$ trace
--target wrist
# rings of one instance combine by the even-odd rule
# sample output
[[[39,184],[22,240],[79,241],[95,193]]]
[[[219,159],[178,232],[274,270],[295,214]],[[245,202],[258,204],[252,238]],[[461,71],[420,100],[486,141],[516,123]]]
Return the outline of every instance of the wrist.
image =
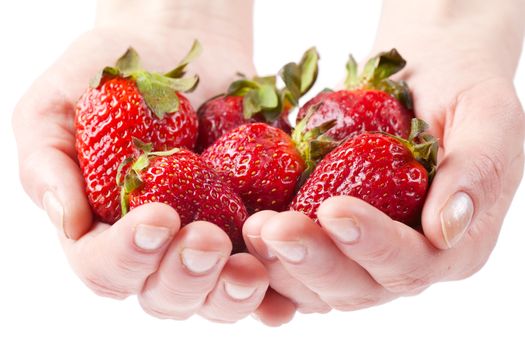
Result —
[[[453,59],[455,52],[465,58],[479,59],[491,65],[497,70],[511,78],[514,74],[520,55],[525,29],[525,0],[511,0],[497,3],[489,1],[465,0],[460,1],[450,0],[430,0],[426,1],[408,0],[384,0],[382,13],[374,49],[378,51],[396,47],[403,54],[418,56],[424,56],[422,51],[437,52],[448,52]]]
[[[148,1],[136,0],[99,0],[97,4],[97,13],[95,27],[116,27],[128,30],[167,32],[179,30],[188,32],[195,36],[200,34],[227,39],[235,42],[247,49],[252,50],[253,22],[252,16],[253,8],[253,0],[247,0],[152,0]]]

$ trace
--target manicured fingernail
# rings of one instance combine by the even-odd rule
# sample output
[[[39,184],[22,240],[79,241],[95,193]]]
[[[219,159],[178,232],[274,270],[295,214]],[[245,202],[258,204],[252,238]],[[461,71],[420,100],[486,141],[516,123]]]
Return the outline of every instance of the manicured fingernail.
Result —
[[[467,230],[469,226],[474,213],[474,207],[473,202],[469,195],[463,192],[458,192],[449,198],[449,199],[441,211],[441,221],[443,236],[446,243],[449,248],[455,246],[461,239]]]
[[[64,226],[64,210],[62,205],[58,199],[51,191],[46,191],[42,199],[42,203],[45,210],[48,216],[55,227],[69,239],[70,238],[65,231]]]
[[[167,227],[162,227],[147,225],[140,224],[135,228],[135,232],[134,241],[137,246],[142,249],[149,251],[153,251],[159,248],[167,241],[170,236],[170,231]]]
[[[354,243],[359,239],[360,235],[360,230],[355,220],[351,218],[329,218],[323,219],[321,221],[323,228],[329,232],[336,240],[344,244],[350,244]]]
[[[220,254],[218,252],[208,251],[202,251],[189,248],[185,248],[181,254],[182,263],[187,269],[193,273],[198,274],[205,274],[213,269],[218,262],[220,258]]]
[[[264,241],[269,245],[271,250],[275,251],[278,255],[287,261],[291,263],[299,263],[305,258],[306,254],[306,250],[305,246],[300,243],[296,241]]]
[[[249,239],[251,244],[256,251],[258,255],[267,260],[272,261],[276,259],[277,258],[274,253],[270,250],[268,248],[261,238],[260,236],[251,235],[247,235],[248,239]]]
[[[233,299],[238,301],[242,301],[247,299],[251,297],[254,293],[256,289],[255,287],[251,286],[244,286],[227,282],[225,282],[224,285],[225,292]]]

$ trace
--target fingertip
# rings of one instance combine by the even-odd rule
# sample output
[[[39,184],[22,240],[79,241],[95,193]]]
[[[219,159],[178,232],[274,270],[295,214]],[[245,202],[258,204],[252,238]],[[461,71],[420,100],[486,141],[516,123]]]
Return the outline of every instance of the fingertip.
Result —
[[[247,236],[259,236],[261,231],[262,226],[272,217],[278,214],[278,212],[270,210],[265,210],[253,214],[247,219],[243,226],[243,235],[246,241]]]
[[[368,217],[372,213],[377,221],[378,218],[388,218],[388,216],[368,203],[358,198],[349,196],[334,196],[324,201],[320,206],[317,212],[317,216],[321,222],[325,219],[342,218],[349,218]]]
[[[180,229],[181,223],[178,213],[171,206],[161,203],[148,203],[135,208],[118,221],[115,225],[123,225],[135,227],[140,224],[145,225],[157,226],[169,228],[172,231],[177,231]]]
[[[221,252],[224,256],[228,256],[232,253],[233,246],[232,242],[228,235],[219,227],[212,223],[204,221],[196,221],[187,225],[182,228],[179,235],[180,239],[184,241],[184,246],[188,246],[197,249],[208,251],[214,251]]]
[[[269,218],[262,227],[261,232],[261,239],[266,242],[271,241],[286,241],[299,240],[302,234],[307,230],[317,226],[310,218],[301,212],[293,211],[284,211],[286,212],[281,212]]]
[[[20,180],[25,190],[35,203],[44,209],[57,230],[62,233],[68,238],[76,240],[89,231],[93,222],[93,215],[84,190],[84,181],[76,162],[66,154],[56,149],[43,147],[20,159]],[[34,174],[38,168],[38,177]]]
[[[271,327],[278,327],[291,321],[295,315],[297,307],[292,301],[276,292],[272,289],[268,289],[264,298],[259,307],[253,315],[258,320],[264,324]]]
[[[269,277],[266,269],[263,264],[252,255],[247,253],[239,253],[231,256],[223,270],[223,274],[225,274],[227,280],[244,284],[257,284],[259,288],[264,288],[265,291],[269,284]]]
[[[470,195],[463,191],[459,191],[452,195],[442,204],[438,204],[440,197],[436,201],[432,196],[423,209],[422,220],[423,230],[425,235],[434,247],[443,250],[452,248],[460,242],[467,231],[474,216],[475,210],[474,203]]]

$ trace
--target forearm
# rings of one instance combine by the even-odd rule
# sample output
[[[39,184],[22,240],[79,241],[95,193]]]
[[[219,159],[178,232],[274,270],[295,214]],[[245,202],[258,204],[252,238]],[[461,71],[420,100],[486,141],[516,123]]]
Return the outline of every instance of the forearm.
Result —
[[[205,32],[232,39],[252,51],[253,21],[252,15],[253,9],[253,0],[216,0],[212,1],[202,0],[99,0],[97,6],[96,26],[141,26],[170,28],[187,30],[191,32]]]
[[[472,0],[431,0],[427,1],[409,0],[384,0],[382,13],[376,42],[375,49],[386,49],[395,45],[400,51],[410,52],[415,46],[423,50],[426,45],[436,45],[444,49],[457,50],[483,55],[487,60],[506,68],[506,74],[513,75],[518,62],[525,32],[525,0],[486,1]]]

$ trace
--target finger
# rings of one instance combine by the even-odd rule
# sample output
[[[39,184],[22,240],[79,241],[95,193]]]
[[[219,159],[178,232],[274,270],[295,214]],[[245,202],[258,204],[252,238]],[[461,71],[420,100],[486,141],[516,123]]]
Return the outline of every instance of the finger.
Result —
[[[276,254],[286,270],[293,276],[319,295],[330,307],[342,310],[354,310],[374,305],[391,300],[393,296],[371,278],[367,271],[343,254],[325,233],[322,228],[302,213],[290,211],[277,214],[268,220],[262,228],[261,237],[264,242]]]
[[[232,249],[232,244],[225,232],[215,225],[204,221],[198,221],[189,224],[181,229],[168,249],[157,272],[148,279],[143,290],[139,295],[139,301],[143,309],[151,315],[161,318],[186,319],[198,311],[204,303],[208,295],[214,288],[221,272],[228,259]]]
[[[466,240],[460,249],[443,252],[434,247],[424,235],[401,223],[392,220],[385,214],[362,200],[352,197],[340,196],[330,198],[323,202],[318,211],[318,217],[322,226],[330,235],[341,252],[367,270],[375,280],[392,293],[407,295],[418,293],[433,283],[446,279],[455,274],[459,273],[473,261],[476,254],[475,247]]]
[[[265,266],[270,278],[270,284],[274,290],[293,301],[297,306],[298,311],[305,313],[327,313],[331,308],[320,298],[318,294],[308,288],[300,281],[291,275],[273,253],[268,248],[261,238],[261,229],[264,224],[278,213],[274,211],[267,210],[256,213],[249,217],[243,227],[243,235],[249,252],[258,258]]]
[[[92,224],[92,213],[84,191],[84,182],[77,164],[74,146],[73,119],[74,119],[72,107],[64,100],[59,98],[59,93],[46,104],[52,106],[43,110],[41,96],[48,96],[48,92],[42,89],[41,84],[36,84],[34,95],[38,95],[39,101],[26,96],[18,105],[13,116],[13,126],[19,151],[19,167],[20,177],[23,187],[35,203],[45,209],[51,220],[58,230],[70,238],[77,239],[89,230]]]
[[[77,241],[62,239],[65,251],[75,271],[87,286],[99,295],[121,299],[133,294],[140,292],[148,276],[156,271],[171,239],[180,228],[180,220],[178,214],[169,206],[157,203],[152,203],[134,209],[112,226],[101,224],[92,232],[85,235]]]
[[[221,272],[218,283],[213,291],[208,296],[206,301],[199,312],[200,315],[211,320],[221,322],[235,322],[244,318],[254,312],[262,301],[269,284],[269,279],[265,268],[256,258],[249,254],[245,253],[241,253],[231,256]]]
[[[443,142],[444,152],[425,204],[422,221],[425,234],[437,248],[446,249],[455,246],[474,223],[480,217],[498,202],[512,164],[523,157],[524,119],[520,105],[510,84],[490,81],[490,89],[481,86],[462,95],[458,101],[449,125],[446,125]]]
[[[289,299],[281,295],[271,288],[269,288],[262,302],[255,312],[253,316],[267,326],[276,327],[280,326],[289,322],[293,319],[296,311],[296,305]]]

